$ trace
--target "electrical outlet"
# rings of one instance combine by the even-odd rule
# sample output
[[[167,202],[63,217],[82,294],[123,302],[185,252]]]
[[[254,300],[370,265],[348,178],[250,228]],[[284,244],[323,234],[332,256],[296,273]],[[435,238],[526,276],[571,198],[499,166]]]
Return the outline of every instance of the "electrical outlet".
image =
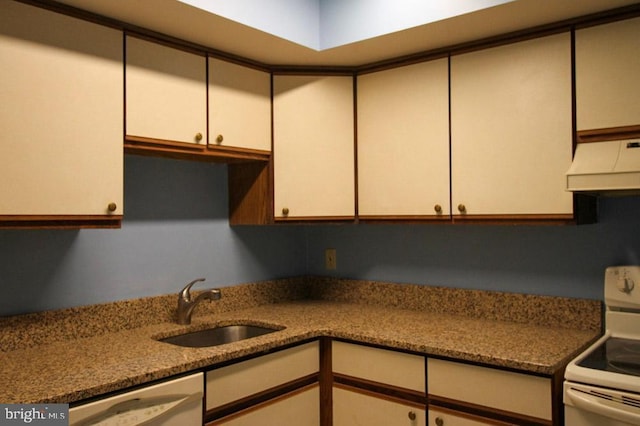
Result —
[[[325,269],[331,270],[335,270],[337,267],[337,258],[336,249],[330,248],[326,249],[325,250]]]

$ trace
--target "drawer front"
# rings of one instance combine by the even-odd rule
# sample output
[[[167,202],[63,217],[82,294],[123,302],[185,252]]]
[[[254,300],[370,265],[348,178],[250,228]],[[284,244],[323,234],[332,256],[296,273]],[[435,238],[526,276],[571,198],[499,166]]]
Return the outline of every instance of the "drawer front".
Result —
[[[404,388],[421,392],[425,392],[425,364],[424,357],[404,353],[335,341],[332,344],[332,368],[333,372]]]
[[[427,359],[428,377],[428,391],[429,395],[439,396],[535,417],[542,419],[551,420],[552,416],[552,398],[551,379],[500,370],[434,359]]]
[[[207,372],[206,377],[206,409],[209,410],[268,389],[314,373],[319,373],[319,345],[317,341],[270,354]]]
[[[320,426],[319,393],[319,388],[317,384],[313,386],[284,395],[283,396],[229,416],[209,423],[205,426],[216,426],[220,425],[231,426],[252,426],[256,425],[265,426],[282,426],[286,425],[307,426]]]

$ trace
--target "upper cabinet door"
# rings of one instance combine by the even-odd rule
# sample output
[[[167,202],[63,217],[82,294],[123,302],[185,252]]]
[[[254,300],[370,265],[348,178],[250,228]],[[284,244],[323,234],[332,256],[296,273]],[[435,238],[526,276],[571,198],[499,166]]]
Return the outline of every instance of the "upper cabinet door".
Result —
[[[359,76],[357,88],[358,110],[358,182],[359,214],[361,218],[386,216],[390,218],[413,216],[449,219],[450,212],[449,191],[449,115],[448,58],[437,60]]]
[[[269,73],[209,57],[209,123],[211,135],[209,146],[242,148],[265,151],[271,151],[271,78]]]
[[[640,73],[640,17],[584,29],[576,31],[576,98],[577,130],[588,130],[640,125],[640,85],[637,80]]]
[[[123,211],[123,156],[122,152],[123,118],[123,36],[121,32],[91,23],[16,2],[5,1],[0,3],[0,55],[2,62],[0,69],[0,169],[0,215],[71,215],[121,216]]]
[[[207,113],[206,57],[162,45],[133,37],[126,36],[126,138],[133,137],[172,142],[180,142],[207,146]]]
[[[354,111],[353,78],[342,76],[283,76],[274,76],[274,206],[276,219],[346,219],[355,217]]]
[[[564,33],[451,57],[452,205],[457,218],[479,215],[558,215],[558,219],[573,217],[573,195],[565,190],[565,174],[571,164],[572,154],[572,130],[571,47],[570,34]]]

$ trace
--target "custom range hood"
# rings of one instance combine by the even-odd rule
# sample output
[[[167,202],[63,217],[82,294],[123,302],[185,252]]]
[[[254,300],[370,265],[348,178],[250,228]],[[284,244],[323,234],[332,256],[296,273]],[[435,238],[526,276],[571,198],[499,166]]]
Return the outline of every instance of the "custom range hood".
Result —
[[[566,175],[568,191],[610,196],[623,195],[640,195],[640,138],[632,139],[578,143],[572,164]]]

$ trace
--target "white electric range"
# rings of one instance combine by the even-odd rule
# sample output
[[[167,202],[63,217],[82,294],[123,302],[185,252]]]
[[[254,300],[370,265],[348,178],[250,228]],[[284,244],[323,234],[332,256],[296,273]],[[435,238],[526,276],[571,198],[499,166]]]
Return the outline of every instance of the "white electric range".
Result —
[[[640,266],[608,267],[605,272],[605,334],[566,367],[564,387],[565,426],[617,426],[640,425]]]

